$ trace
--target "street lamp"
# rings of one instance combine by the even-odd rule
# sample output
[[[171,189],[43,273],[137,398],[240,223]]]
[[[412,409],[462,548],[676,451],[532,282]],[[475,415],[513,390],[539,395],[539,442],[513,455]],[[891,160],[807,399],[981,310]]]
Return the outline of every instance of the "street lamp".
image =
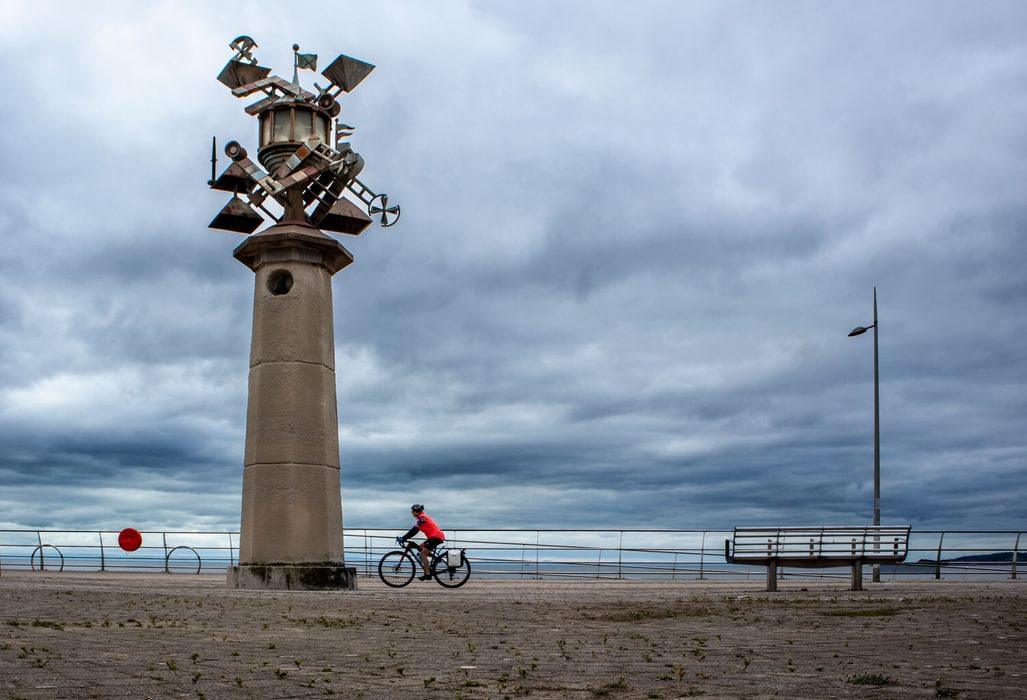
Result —
[[[873,322],[869,327],[858,326],[848,333],[849,337],[861,335],[873,328],[874,400],[874,481],[873,504],[873,525],[880,526],[880,431],[879,408],[879,376],[878,353],[878,323],[876,285],[873,292]],[[873,568],[873,582],[880,582],[880,566],[875,564]]]

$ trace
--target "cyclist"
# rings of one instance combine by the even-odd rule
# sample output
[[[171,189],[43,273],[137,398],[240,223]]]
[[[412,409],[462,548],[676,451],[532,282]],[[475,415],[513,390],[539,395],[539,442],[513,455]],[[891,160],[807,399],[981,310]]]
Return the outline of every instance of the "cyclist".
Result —
[[[411,513],[415,520],[414,526],[398,540],[404,546],[414,546],[416,544],[406,545],[407,541],[419,531],[426,537],[425,542],[416,545],[419,550],[424,573],[418,580],[426,581],[431,579],[429,557],[428,553],[436,548],[445,541],[445,534],[430,516],[424,513],[424,505],[414,503],[411,507]]]

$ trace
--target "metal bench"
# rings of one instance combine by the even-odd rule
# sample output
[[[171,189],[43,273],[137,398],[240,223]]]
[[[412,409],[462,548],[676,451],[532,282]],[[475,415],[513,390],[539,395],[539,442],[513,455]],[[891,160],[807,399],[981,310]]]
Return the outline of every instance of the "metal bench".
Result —
[[[734,529],[732,539],[725,540],[725,557],[728,563],[763,565],[767,567],[767,591],[777,591],[778,567],[825,568],[849,565],[852,571],[851,590],[862,590],[862,568],[865,564],[900,563],[907,557],[910,526],[806,527],[739,527]]]

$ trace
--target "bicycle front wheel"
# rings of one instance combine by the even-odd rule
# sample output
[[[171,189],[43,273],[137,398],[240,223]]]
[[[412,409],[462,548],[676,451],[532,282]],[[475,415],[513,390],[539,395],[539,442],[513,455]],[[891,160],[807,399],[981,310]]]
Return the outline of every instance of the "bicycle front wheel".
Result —
[[[459,566],[449,566],[445,557],[436,558],[432,563],[432,574],[438,583],[445,587],[455,588],[463,585],[469,579],[471,572],[470,564],[466,557],[461,557],[461,562]]]
[[[378,569],[379,576],[386,585],[392,587],[404,587],[412,581],[416,572],[416,565],[412,558],[405,551],[397,550],[386,553],[379,562]]]

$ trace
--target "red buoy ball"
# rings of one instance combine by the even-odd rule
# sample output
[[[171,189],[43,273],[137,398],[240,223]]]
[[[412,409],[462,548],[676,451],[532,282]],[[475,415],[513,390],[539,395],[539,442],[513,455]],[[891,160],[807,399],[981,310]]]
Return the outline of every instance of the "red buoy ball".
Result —
[[[137,550],[142,545],[142,537],[140,532],[133,528],[125,528],[119,533],[118,540],[119,546],[124,550],[130,552]]]

